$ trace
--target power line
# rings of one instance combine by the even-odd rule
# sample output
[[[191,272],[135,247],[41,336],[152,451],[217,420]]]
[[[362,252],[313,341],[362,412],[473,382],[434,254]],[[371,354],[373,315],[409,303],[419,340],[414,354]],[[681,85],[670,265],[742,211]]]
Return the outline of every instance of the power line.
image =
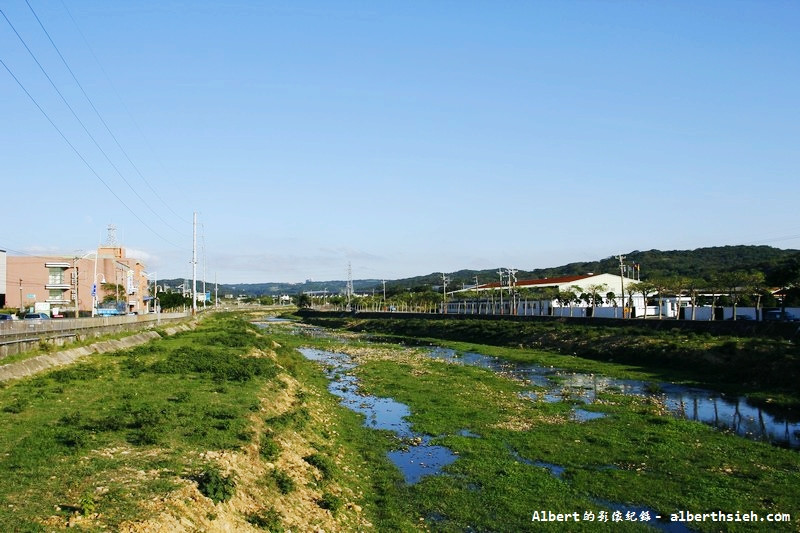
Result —
[[[135,195],[144,203],[147,208],[176,233],[180,233],[160,216],[127,180],[105,151],[100,145],[63,95],[47,72],[36,57],[25,41],[8,18],[1,8],[0,13],[9,25],[36,64],[64,103],[81,126],[84,131],[94,144],[97,149],[102,153],[106,160]],[[67,69],[72,72],[67,65]]]
[[[158,233],[136,214],[136,212],[132,209],[121,199],[101,176],[96,171],[65,135],[58,127],[16,76],[14,74],[3,60],[0,57],[0,63],[11,76],[23,91],[44,116],[61,137],[79,158],[95,176],[108,190],[134,217],[155,235],[172,246],[179,248],[179,247]]]
[[[158,194],[142,174],[138,168],[124,149],[116,136],[112,131],[77,78],[59,49],[53,40],[29,2],[25,0],[26,3],[53,47],[56,51],[64,65],[68,71],[102,124],[119,149],[139,176],[158,198]],[[164,219],[159,216],[159,218],[169,226]],[[174,231],[179,232],[170,226]]]
[[[113,82],[96,55],[72,14],[63,0],[61,2],[63,7],[99,68],[105,77],[114,93],[139,133],[144,140],[149,149],[151,154],[155,154],[151,144],[147,138],[117,90]],[[183,217],[173,210],[171,206],[166,202],[150,184],[141,173],[136,165],[131,161],[132,166],[154,194],[175,217],[187,224],[191,224],[191,221]],[[162,162],[157,157],[155,158],[166,174],[167,171]]]

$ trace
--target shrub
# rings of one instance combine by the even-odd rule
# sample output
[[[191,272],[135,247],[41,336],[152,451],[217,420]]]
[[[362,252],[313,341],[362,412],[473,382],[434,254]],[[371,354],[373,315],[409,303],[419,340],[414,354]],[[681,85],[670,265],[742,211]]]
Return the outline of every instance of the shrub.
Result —
[[[74,428],[64,428],[57,431],[55,437],[59,443],[69,448],[76,449],[83,447],[89,440],[85,431]]]
[[[93,514],[96,510],[96,503],[95,499],[93,495],[86,492],[79,500],[79,505],[82,515],[87,516]]]
[[[227,476],[222,475],[218,468],[211,466],[192,478],[197,482],[199,491],[215,503],[226,502],[235,494],[236,481],[234,472]]]
[[[2,408],[3,412],[11,413],[16,414],[21,413],[27,406],[29,401],[19,398],[15,398],[11,404],[7,405]]]
[[[275,469],[272,473],[272,477],[275,482],[278,489],[281,493],[285,495],[291,493],[295,488],[295,484],[292,478],[287,474],[281,470]]]
[[[322,475],[323,479],[329,479],[332,475],[335,469],[335,466],[332,460],[326,456],[318,453],[314,453],[303,458],[306,462],[319,470]]]
[[[281,450],[280,445],[271,438],[265,434],[262,439],[260,446],[260,455],[265,459],[269,461],[273,460],[279,456]]]
[[[282,532],[284,530],[281,524],[281,514],[273,508],[271,508],[258,513],[252,513],[246,517],[247,522],[257,527],[268,530],[274,533]]]
[[[341,507],[343,502],[340,497],[335,495],[328,492],[325,492],[322,497],[318,500],[318,504],[321,508],[330,510],[334,515]]]

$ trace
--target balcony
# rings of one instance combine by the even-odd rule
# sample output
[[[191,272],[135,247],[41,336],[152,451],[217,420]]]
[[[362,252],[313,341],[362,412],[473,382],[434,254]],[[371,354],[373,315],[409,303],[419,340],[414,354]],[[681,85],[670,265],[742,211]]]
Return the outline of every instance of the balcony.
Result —
[[[45,284],[45,289],[50,290],[69,290],[71,287],[71,285],[67,283],[54,282],[56,283],[49,283]]]
[[[46,268],[61,268],[66,269],[71,267],[72,265],[68,262],[46,262],[45,265]]]

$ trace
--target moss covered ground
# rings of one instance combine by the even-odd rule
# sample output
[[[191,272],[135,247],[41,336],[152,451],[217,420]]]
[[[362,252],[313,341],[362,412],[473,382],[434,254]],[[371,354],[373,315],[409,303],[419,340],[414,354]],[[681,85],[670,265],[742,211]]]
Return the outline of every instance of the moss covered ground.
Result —
[[[624,518],[627,511],[639,517],[645,508],[664,515],[684,510],[792,514],[789,523],[691,523],[696,531],[800,531],[800,461],[798,453],[719,432],[704,425],[671,417],[656,400],[607,392],[590,409],[606,413],[605,418],[579,423],[569,418],[570,401],[550,403],[519,394],[526,385],[487,370],[432,360],[416,348],[365,342],[357,335],[339,331],[326,335],[292,323],[256,328],[238,316],[220,315],[204,319],[196,329],[118,353],[87,356],[81,363],[0,387],[0,531],[54,531],[72,526],[85,531],[524,531],[650,531],[648,527]],[[386,452],[408,445],[388,432],[366,429],[363,418],[340,405],[318,364],[304,359],[296,349],[303,346],[346,352],[359,364],[353,371],[363,394],[394,398],[410,407],[412,429],[451,449],[459,458],[439,472],[409,486]],[[646,373],[647,368],[549,353],[549,364],[596,365],[595,371]],[[531,358],[531,350],[487,345],[470,340],[458,349],[505,350],[499,356]],[[579,513],[580,523],[533,522],[534,512]],[[601,513],[608,513],[609,522],[598,522]],[[620,511],[621,521],[613,521],[612,512]]]

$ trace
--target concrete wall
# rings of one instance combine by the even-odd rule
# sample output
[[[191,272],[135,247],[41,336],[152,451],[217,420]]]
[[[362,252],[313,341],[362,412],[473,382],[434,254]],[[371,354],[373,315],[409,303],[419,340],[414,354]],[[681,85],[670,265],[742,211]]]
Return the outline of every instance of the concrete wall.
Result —
[[[0,358],[38,348],[42,342],[55,346],[60,346],[70,342],[113,333],[149,329],[161,326],[167,327],[188,317],[185,313],[167,313],[157,316],[153,314],[146,316],[129,316],[88,318],[73,320],[68,319],[46,320],[41,322],[22,320],[0,322]]]

